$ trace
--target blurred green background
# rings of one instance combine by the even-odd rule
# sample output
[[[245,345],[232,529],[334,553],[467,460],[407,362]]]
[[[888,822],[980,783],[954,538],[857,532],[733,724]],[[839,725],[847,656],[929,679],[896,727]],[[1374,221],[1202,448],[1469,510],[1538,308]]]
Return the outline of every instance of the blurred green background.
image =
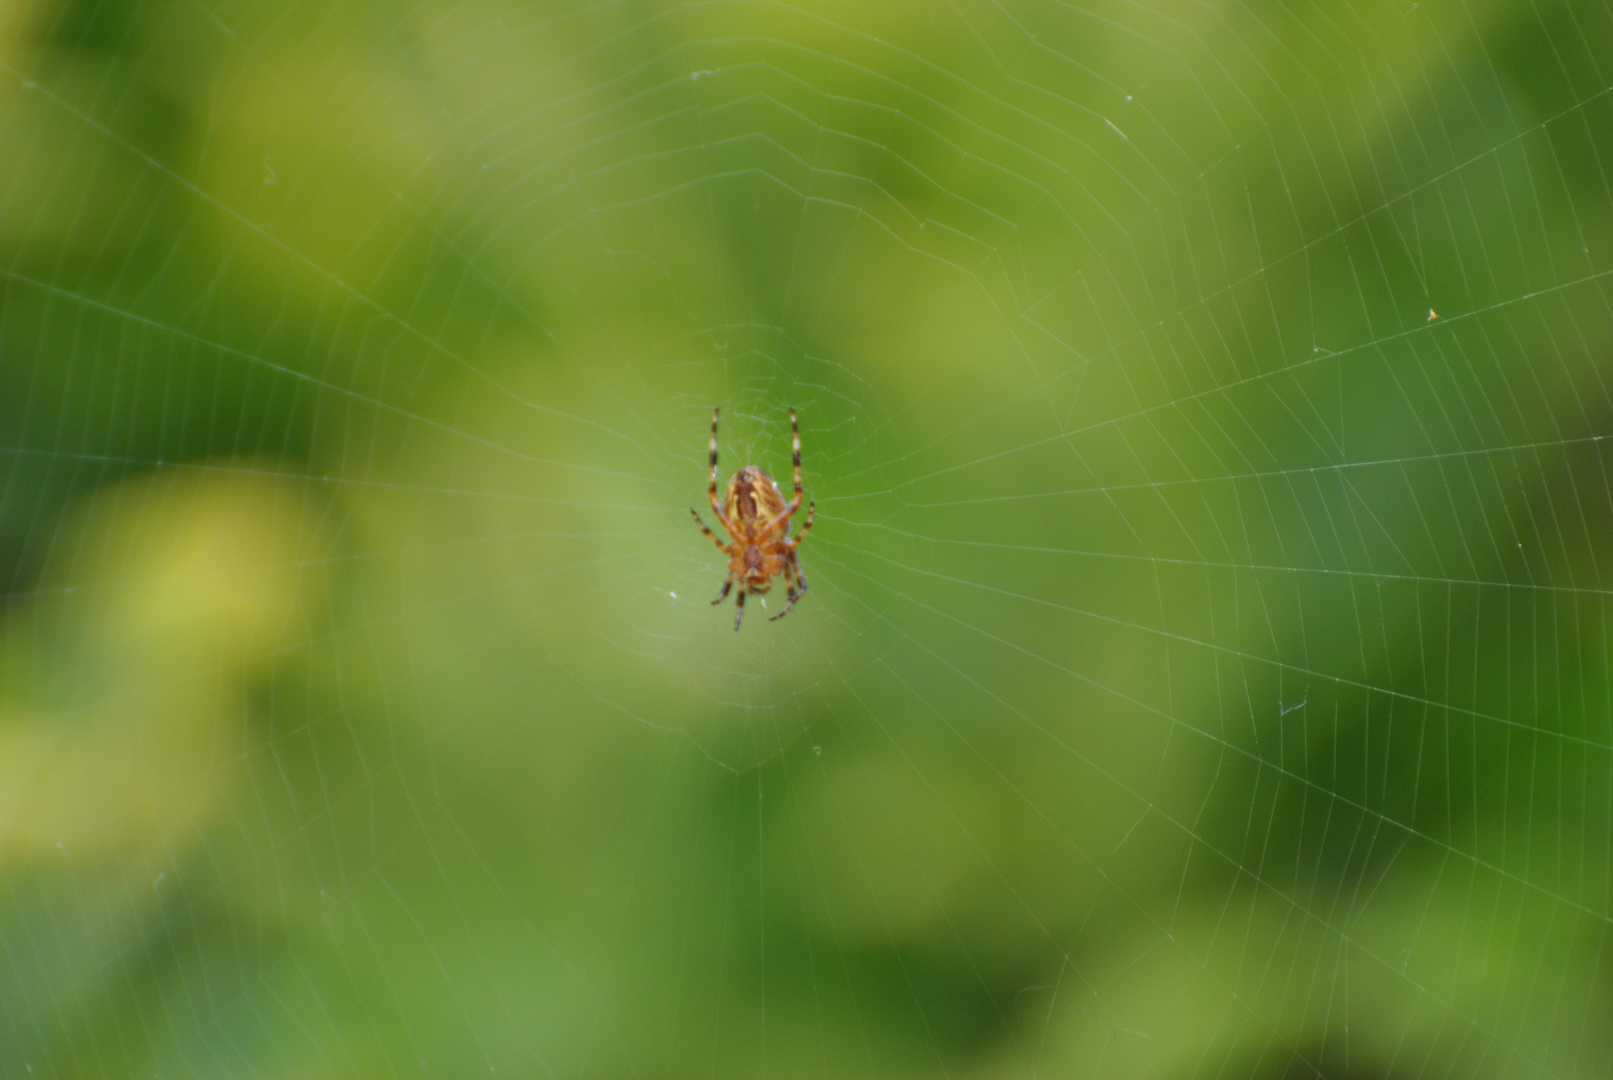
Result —
[[[169,1077],[1606,1077],[1613,1074],[1613,565],[1613,78],[1613,10],[1604,2],[819,2],[9,2],[0,21],[0,1076]],[[816,527],[800,553],[812,590],[785,621],[709,608],[724,567],[686,513],[704,500],[706,421],[722,405],[722,464],[788,473],[788,407],[798,407]]]

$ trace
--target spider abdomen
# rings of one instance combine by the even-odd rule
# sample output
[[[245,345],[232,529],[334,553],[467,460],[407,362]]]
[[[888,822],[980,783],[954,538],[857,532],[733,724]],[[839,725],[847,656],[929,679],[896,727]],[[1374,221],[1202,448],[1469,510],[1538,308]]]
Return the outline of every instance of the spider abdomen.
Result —
[[[726,494],[726,512],[728,517],[747,537],[759,539],[769,523],[774,521],[785,509],[787,505],[777,484],[761,467],[751,465],[741,469],[728,482]]]

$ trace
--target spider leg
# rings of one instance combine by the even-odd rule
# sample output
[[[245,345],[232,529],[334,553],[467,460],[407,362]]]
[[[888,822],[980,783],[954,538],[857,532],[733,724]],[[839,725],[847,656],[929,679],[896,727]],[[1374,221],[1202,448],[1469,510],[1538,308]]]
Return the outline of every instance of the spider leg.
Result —
[[[709,460],[708,501],[720,525],[737,541],[739,538],[734,527],[718,500],[717,494],[718,486],[718,423],[720,407],[714,407],[709,439]]]
[[[792,549],[800,544],[812,526],[815,516],[815,499],[810,503],[806,521],[800,529],[796,536],[789,542]]]
[[[790,611],[798,600],[808,588],[792,551],[785,565],[785,576],[788,590],[786,607],[778,613],[770,617],[770,622],[781,618]],[[790,583],[793,576],[794,584]]]
[[[794,493],[793,506],[798,507],[802,498],[803,488],[800,438],[796,410],[792,407],[789,412],[792,429],[792,453],[793,459]]]
[[[710,501],[715,509],[716,498],[718,471],[718,423],[720,407],[714,407],[712,416],[709,439],[709,474],[708,489]]]
[[[736,606],[735,631],[739,631],[743,613],[746,594],[743,588],[737,593]]]
[[[727,547],[704,523],[696,511],[691,508],[690,512],[702,532],[721,550],[727,553]]]
[[[801,445],[796,411],[792,408],[790,414],[792,429],[792,452],[794,487],[794,497],[782,510],[765,524],[763,531],[769,531],[786,522],[799,507],[803,496],[803,485],[801,461]]]
[[[733,578],[728,578],[724,583],[717,597],[710,604],[714,606],[722,603],[726,598],[729,593],[733,583]]]

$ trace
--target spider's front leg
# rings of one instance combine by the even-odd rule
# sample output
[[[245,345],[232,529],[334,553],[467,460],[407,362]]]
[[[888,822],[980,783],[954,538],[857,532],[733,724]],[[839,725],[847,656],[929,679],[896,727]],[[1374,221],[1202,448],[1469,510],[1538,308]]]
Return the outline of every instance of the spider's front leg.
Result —
[[[721,604],[725,600],[731,589],[733,582],[733,578],[728,578],[724,583],[718,595],[711,603],[713,606]]]
[[[744,608],[746,593],[742,587],[737,595],[736,602],[736,610],[735,627],[736,633],[740,628]]]
[[[717,520],[731,536],[738,540],[739,536],[717,498],[718,486],[718,427],[719,409],[714,407],[712,417],[709,441],[709,462],[708,501]]]
[[[792,551],[788,560],[785,564],[785,574],[787,589],[787,599],[786,606],[778,613],[770,617],[770,622],[781,618],[791,610],[796,602],[805,593],[807,586],[805,580],[800,571],[798,563]]]
[[[803,480],[800,437],[796,411],[792,408],[789,412],[792,431],[792,458],[794,489],[793,499],[785,505],[783,509],[766,523],[763,531],[770,531],[781,524],[785,524],[784,533],[788,532],[788,522],[792,514],[798,510],[803,498]],[[802,531],[803,535],[809,526],[813,510],[809,509],[808,524]]]

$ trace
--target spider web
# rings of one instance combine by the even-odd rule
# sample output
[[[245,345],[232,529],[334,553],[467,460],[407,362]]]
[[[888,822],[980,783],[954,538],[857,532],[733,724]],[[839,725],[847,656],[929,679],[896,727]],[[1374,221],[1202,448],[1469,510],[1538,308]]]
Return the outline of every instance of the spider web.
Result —
[[[1608,681],[1613,319],[1613,13],[1604,3],[698,3],[65,3],[0,8],[0,567],[0,1070],[9,1075],[1604,1077],[1613,1065],[1613,692]],[[811,589],[785,620],[754,598],[742,632],[710,605],[725,571],[687,516],[705,500],[705,435],[720,404],[722,465],[789,474],[788,408],[798,408],[815,526],[800,555]]]

